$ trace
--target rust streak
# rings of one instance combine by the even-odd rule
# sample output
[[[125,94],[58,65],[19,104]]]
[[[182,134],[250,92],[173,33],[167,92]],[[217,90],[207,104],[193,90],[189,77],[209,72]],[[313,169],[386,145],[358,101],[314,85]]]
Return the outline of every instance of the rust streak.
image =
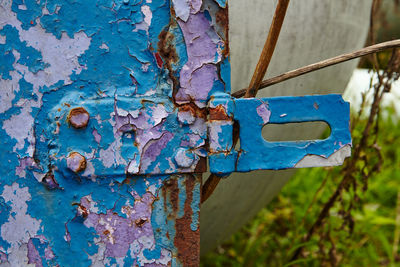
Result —
[[[221,9],[216,13],[216,22],[224,29],[225,39],[224,37],[225,44],[224,49],[222,52],[223,56],[226,58],[228,57],[230,52],[229,49],[229,16],[228,7]]]
[[[184,112],[191,112],[191,114],[195,117],[200,118],[207,119],[207,109],[205,108],[200,108],[193,103],[191,102],[185,104],[179,105],[179,111]]]
[[[191,208],[191,204],[193,199],[193,193],[194,187],[196,183],[196,176],[191,175],[187,175],[185,180],[186,192],[186,198],[184,206],[184,216],[181,218],[176,220],[176,235],[174,241],[174,243],[178,251],[178,258],[183,266],[198,266],[200,261],[200,227],[198,227],[196,231],[191,230],[192,216],[193,212]]]
[[[172,26],[178,26],[175,20],[171,19],[168,27],[158,35],[159,40],[158,44],[158,52],[161,57],[164,61],[164,67],[168,69],[169,73],[169,76],[173,83],[173,99],[175,99],[175,96],[178,91],[179,87],[179,80],[173,68],[172,63],[176,63],[178,61],[179,57],[176,51],[173,41],[175,37],[168,29]]]
[[[203,173],[207,171],[207,159],[203,157],[201,157],[198,162],[194,171],[194,173]]]

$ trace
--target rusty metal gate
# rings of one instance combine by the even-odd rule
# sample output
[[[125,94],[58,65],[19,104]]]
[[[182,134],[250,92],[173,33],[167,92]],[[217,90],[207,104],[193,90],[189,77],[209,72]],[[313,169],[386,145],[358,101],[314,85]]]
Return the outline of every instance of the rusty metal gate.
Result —
[[[349,105],[338,95],[249,99],[235,99],[230,96],[230,77],[227,4],[225,0],[104,0],[98,1],[78,0],[0,0],[0,141],[0,265],[10,266],[197,266],[199,262],[199,230],[201,174],[207,170],[207,157],[211,172],[224,177],[234,171],[243,172],[260,169],[279,169],[340,164],[350,153],[351,139],[349,132]],[[331,128],[331,135],[325,140],[294,142],[267,142],[261,135],[261,128],[269,123],[286,123],[324,120]],[[234,121],[240,125],[240,148],[235,151],[232,140]]]

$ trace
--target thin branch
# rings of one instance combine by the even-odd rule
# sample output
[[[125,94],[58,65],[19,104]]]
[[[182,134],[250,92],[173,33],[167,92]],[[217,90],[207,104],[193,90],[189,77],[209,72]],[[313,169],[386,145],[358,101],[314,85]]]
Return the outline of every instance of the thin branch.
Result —
[[[396,259],[398,256],[398,247],[400,239],[400,191],[398,191],[397,198],[396,212],[395,227],[394,236],[393,241],[392,254],[393,259]]]
[[[201,203],[203,203],[211,196],[221,179],[221,177],[214,175],[216,174],[211,174],[206,181],[202,187],[201,198]]]
[[[282,26],[286,13],[290,0],[279,0],[278,4],[275,11],[274,17],[271,24],[267,39],[265,43],[260,57],[255,70],[249,86],[246,91],[245,98],[255,97],[260,87],[260,84],[265,75],[269,65],[277,43]]]
[[[355,146],[351,157],[344,166],[343,171],[343,178],[333,194],[331,195],[329,199],[324,205],[316,220],[308,231],[308,232],[303,239],[303,242],[308,242],[318,228],[320,228],[324,220],[329,217],[329,212],[341,195],[342,193],[354,179],[354,173],[357,173],[357,163],[363,158],[362,154],[365,153],[371,133],[371,129],[377,121],[377,117],[380,111],[380,106],[384,93],[389,91],[385,91],[386,83],[391,82],[394,73],[397,73],[400,66],[399,53],[398,55],[395,49],[392,54],[392,57],[383,73],[379,75],[379,71],[375,72],[381,77],[376,84],[372,85],[371,89],[374,89],[373,101],[371,105],[368,118],[364,128],[359,142]],[[292,262],[301,255],[304,248],[300,246],[294,253],[291,259]],[[386,77],[386,82],[382,79]],[[363,162],[368,166],[368,162]]]
[[[360,50],[338,56],[325,60],[303,67],[287,72],[275,77],[265,80],[260,83],[260,89],[265,88],[278,83],[300,76],[311,72],[344,62],[357,58],[376,53],[389,49],[393,48],[400,47],[400,39],[390,41],[366,47]],[[239,98],[245,96],[247,89],[242,89],[232,94],[233,97]]]
[[[284,19],[290,0],[279,0],[269,31],[269,33],[263,49],[259,60],[254,73],[245,97],[254,97],[257,93],[261,82],[264,77],[269,65],[276,46]],[[201,203],[205,202],[209,198],[216,188],[219,183],[221,178],[213,174],[211,174],[205,183],[202,188]],[[239,139],[239,129],[237,124],[236,128],[234,125],[233,144],[233,148],[234,148]]]

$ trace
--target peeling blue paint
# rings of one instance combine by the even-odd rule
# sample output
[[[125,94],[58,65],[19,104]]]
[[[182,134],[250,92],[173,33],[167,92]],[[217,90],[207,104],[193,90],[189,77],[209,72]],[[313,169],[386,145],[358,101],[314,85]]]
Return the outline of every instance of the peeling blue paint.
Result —
[[[309,155],[317,155],[328,159],[331,155],[345,146],[351,146],[350,125],[350,110],[349,103],[345,102],[340,95],[321,95],[319,96],[285,97],[254,99],[242,99],[235,101],[236,109],[240,111],[245,110],[247,112],[235,112],[235,119],[239,122],[240,128],[240,147],[241,151],[237,165],[237,171],[245,171],[260,169],[279,169],[292,168],[304,158]],[[262,127],[268,123],[277,123],[306,122],[309,121],[324,121],[331,127],[331,134],[326,140],[317,140],[293,142],[269,142],[262,137],[261,132]],[[268,119],[267,123],[261,114],[257,114],[257,107],[264,103],[267,105]]]
[[[224,38],[214,33],[214,22],[205,19],[209,6],[215,6],[214,0],[191,1],[190,12],[186,22],[172,15],[176,13],[169,0],[115,0],[67,2],[62,0],[48,1],[1,1],[0,28],[0,136],[4,142],[0,155],[1,165],[0,208],[0,261],[15,266],[34,264],[38,266],[106,266],[185,265],[188,261],[187,255],[195,255],[194,262],[198,261],[199,233],[198,218],[201,181],[197,175],[159,176],[163,174],[203,172],[205,167],[207,131],[205,107],[210,88],[203,89],[200,84],[182,86],[181,82],[200,78],[208,84],[218,83],[220,75],[216,64],[227,66],[227,56],[223,54]],[[178,147],[186,147],[194,161],[190,166],[181,167],[176,164],[175,153]],[[190,254],[180,242],[182,234],[176,235],[177,228],[187,237],[194,236],[195,243]],[[214,91],[228,91],[231,89],[222,83]],[[193,92],[201,93],[198,98],[186,98]],[[162,236],[156,229],[162,229],[170,236]],[[207,66],[196,74],[197,65]],[[167,185],[179,181],[177,188]],[[173,195],[175,189],[181,193]],[[189,227],[184,231],[178,227]],[[171,198],[162,200],[164,195]]]
[[[209,159],[211,172],[224,176],[234,171],[241,172],[246,172],[254,170],[268,169],[275,170],[300,167],[325,166],[331,166],[337,164],[341,164],[345,157],[350,156],[351,139],[350,130],[350,110],[349,103],[344,101],[341,95],[326,95],[305,96],[297,97],[281,97],[254,99],[231,99],[227,96],[221,95],[216,95],[209,105],[211,117],[209,125],[210,151]],[[261,133],[263,127],[268,124],[279,124],[299,122],[307,122],[310,121],[324,121],[331,127],[331,134],[326,140],[320,140],[277,142],[270,142],[264,139]],[[240,148],[236,152],[232,147],[231,143],[233,131],[233,120],[237,121],[240,126]],[[336,153],[341,153],[339,159],[329,160]],[[227,105],[235,106],[227,113]],[[217,109],[218,106],[224,107],[222,111]],[[218,120],[218,115],[223,117]]]
[[[186,266],[199,263],[199,224],[201,173],[206,170],[206,160],[209,156],[211,172],[225,175],[233,171],[245,171],[263,168],[275,169],[308,165],[307,157],[311,154],[326,157],[351,144],[348,128],[348,106],[339,96],[234,100],[230,96],[230,77],[227,0],[148,0],[54,1],[14,0],[1,2],[0,25],[0,136],[3,145],[0,151],[0,262],[14,266],[34,265],[40,266]],[[269,143],[261,138],[261,127],[267,123],[283,123],[324,119],[332,128],[332,136],[323,142],[284,143]],[[241,151],[234,151],[232,136],[234,119],[240,122]],[[334,106],[336,114],[329,113]]]

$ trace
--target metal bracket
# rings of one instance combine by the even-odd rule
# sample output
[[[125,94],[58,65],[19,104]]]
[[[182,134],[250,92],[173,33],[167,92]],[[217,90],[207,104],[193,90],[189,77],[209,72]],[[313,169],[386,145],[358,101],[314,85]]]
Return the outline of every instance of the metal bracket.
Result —
[[[57,166],[54,170],[66,177],[74,173],[83,177],[92,175],[110,177],[125,177],[126,175],[149,174],[198,173],[206,171],[205,158],[207,154],[205,146],[207,136],[206,115],[184,106],[177,109],[168,97],[126,97],[79,100],[64,99],[47,111],[47,124],[43,122],[37,132],[47,136],[41,140],[51,140],[50,145],[48,141],[38,143],[38,147],[48,149],[48,153],[38,153],[41,165]]]
[[[59,104],[47,110],[49,124],[41,124],[42,129],[38,128],[38,132],[47,136],[42,140],[51,140],[50,144],[38,142],[38,147],[47,148],[49,153],[39,153],[40,164],[57,166],[56,171],[65,176],[75,173],[84,176],[92,176],[123,177],[127,174],[135,175],[140,174],[156,175],[161,174],[205,172],[206,168],[205,157],[209,157],[210,172],[225,176],[232,172],[245,172],[256,170],[339,165],[350,154],[351,140],[349,129],[349,104],[339,95],[323,95],[317,96],[233,99],[228,94],[220,93],[213,96],[208,104],[209,121],[207,125],[206,110],[197,110],[189,106],[182,106],[177,109],[168,97],[146,97],[130,98],[126,97],[80,100],[62,99]],[[309,121],[325,121],[331,128],[331,136],[324,140],[313,140],[297,142],[268,142],[262,137],[261,130],[266,124],[273,123],[278,124]],[[240,126],[240,149],[236,152],[233,147],[233,125],[235,120]],[[207,152],[205,146],[207,139],[209,144]]]
[[[210,112],[209,133],[210,151],[209,155],[210,171],[223,176],[233,172],[246,172],[254,170],[269,169],[276,170],[280,169],[293,168],[340,165],[346,157],[350,156],[351,150],[351,137],[349,128],[350,116],[349,103],[345,102],[339,94],[310,96],[238,99],[233,99],[228,95],[221,95],[214,96],[209,105]],[[323,140],[318,140],[278,142],[271,142],[264,139],[261,134],[262,128],[267,124],[280,124],[312,121],[324,121],[331,127],[331,135]],[[233,123],[234,119],[240,126],[240,149],[235,152],[232,142]]]

